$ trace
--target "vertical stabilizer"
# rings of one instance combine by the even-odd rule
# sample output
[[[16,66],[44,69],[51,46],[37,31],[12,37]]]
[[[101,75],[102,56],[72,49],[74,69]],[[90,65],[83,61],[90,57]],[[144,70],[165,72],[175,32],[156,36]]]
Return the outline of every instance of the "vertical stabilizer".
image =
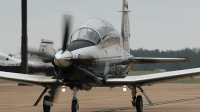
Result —
[[[126,50],[129,54],[130,52],[129,40],[130,38],[130,28],[129,17],[128,12],[130,12],[128,9],[128,4],[127,0],[123,0],[122,7],[122,11],[119,12],[122,12],[122,16],[121,31],[121,35],[123,39],[123,44],[124,50]]]
[[[52,40],[42,39],[40,44],[39,51],[40,52],[47,54],[55,55],[55,50],[53,46],[54,44]]]

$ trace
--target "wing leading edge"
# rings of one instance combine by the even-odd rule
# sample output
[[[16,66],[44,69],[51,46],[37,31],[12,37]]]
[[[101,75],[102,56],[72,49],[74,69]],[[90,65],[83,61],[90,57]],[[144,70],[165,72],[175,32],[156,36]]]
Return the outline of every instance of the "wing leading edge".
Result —
[[[0,72],[0,79],[12,80],[13,81],[21,82],[33,84],[40,85],[50,85],[54,83],[55,83],[56,79],[52,79],[54,78],[51,76],[47,76],[35,75],[31,75],[16,73],[4,72]],[[62,83],[61,80],[60,83]]]
[[[195,69],[190,69],[182,70],[167,72],[151,74],[146,75],[134,76],[127,76],[123,78],[107,78],[106,82],[105,80],[105,85],[111,86],[115,86],[132,85],[142,86],[149,85],[159,83],[165,82],[167,81],[174,80],[182,78],[192,77],[200,75],[200,68],[193,68]]]
[[[125,85],[129,86],[133,85],[142,86],[148,85],[165,82],[167,81],[174,80],[182,78],[192,77],[199,76],[200,74],[200,68],[193,68],[195,69],[190,69],[182,70],[167,72],[151,74],[146,75],[134,76],[125,76],[120,78],[118,77],[114,78],[108,77],[104,82],[104,86],[112,86],[112,87],[116,86],[121,86]],[[44,86],[52,85],[54,82],[55,84],[56,79],[55,79],[51,76],[47,76],[31,75],[16,73],[4,72],[0,72],[0,79],[12,80],[13,81],[21,82],[38,85],[46,85]],[[64,84],[61,80],[60,83],[60,84]],[[103,79],[98,79],[101,80]]]

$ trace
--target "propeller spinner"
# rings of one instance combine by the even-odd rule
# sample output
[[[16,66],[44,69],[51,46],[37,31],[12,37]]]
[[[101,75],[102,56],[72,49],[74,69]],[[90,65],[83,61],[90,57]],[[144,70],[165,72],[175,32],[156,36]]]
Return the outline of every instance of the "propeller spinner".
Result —
[[[54,63],[58,66],[61,67],[66,67],[72,64],[71,63],[72,56],[71,52],[67,51],[68,50],[64,51],[60,50],[62,51],[57,52],[54,59]]]

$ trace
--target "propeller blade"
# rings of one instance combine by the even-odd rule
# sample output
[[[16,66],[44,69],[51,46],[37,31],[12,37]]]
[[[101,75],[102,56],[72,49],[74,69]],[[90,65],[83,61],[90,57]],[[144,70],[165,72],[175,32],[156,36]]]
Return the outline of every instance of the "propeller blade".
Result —
[[[68,39],[70,31],[71,26],[70,25],[71,19],[71,15],[66,15],[64,16],[65,20],[65,26],[66,24],[65,29],[63,40],[62,49],[63,53],[67,48]]]
[[[55,100],[57,96],[58,90],[57,90],[59,86],[59,81],[61,76],[61,72],[62,70],[63,69],[59,68],[57,76],[57,79],[53,85],[52,84],[51,92],[50,96],[53,102]]]
[[[42,58],[50,59],[54,59],[54,55],[49,54],[36,51],[37,50],[28,50],[28,53],[30,53],[38,56]]]
[[[28,53],[30,53],[36,55],[41,58],[44,63],[47,63],[52,62],[53,58],[54,60],[54,55],[49,54],[41,52],[39,52],[35,50],[30,50],[29,48]]]

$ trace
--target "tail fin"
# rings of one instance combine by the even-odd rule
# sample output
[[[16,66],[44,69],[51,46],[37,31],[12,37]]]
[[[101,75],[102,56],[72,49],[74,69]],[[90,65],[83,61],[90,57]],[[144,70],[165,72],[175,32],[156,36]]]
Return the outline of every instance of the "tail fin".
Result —
[[[48,54],[55,55],[55,50],[53,46],[54,44],[52,40],[42,39],[40,44],[39,51],[40,52]]]
[[[129,54],[130,52],[129,40],[130,36],[130,29],[129,16],[128,12],[130,12],[128,9],[128,4],[127,0],[123,0],[122,7],[122,11],[119,12],[122,12],[122,16],[121,31],[121,35],[123,39],[123,44],[124,50],[126,50]]]

